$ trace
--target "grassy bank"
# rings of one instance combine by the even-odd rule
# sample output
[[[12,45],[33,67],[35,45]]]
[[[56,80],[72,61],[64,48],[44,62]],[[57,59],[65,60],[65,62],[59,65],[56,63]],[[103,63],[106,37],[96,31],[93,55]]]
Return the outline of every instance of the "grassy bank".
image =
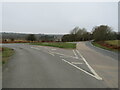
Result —
[[[6,47],[3,47],[1,52],[0,53],[2,56],[2,64],[6,63],[10,57],[11,56],[14,54],[14,50]]]
[[[120,47],[119,43],[120,45],[120,40],[108,40],[110,41],[106,41],[102,42],[104,41],[96,42],[92,42],[93,45],[107,50],[114,51],[115,52],[120,51]]]
[[[61,48],[76,48],[76,44],[75,43],[71,43],[59,42],[51,42],[53,43],[49,42],[43,42],[39,43],[30,43],[31,45],[35,45],[48,46]]]
[[[111,40],[107,41],[104,41],[107,43],[111,45],[120,46],[119,43],[120,45],[120,40]]]

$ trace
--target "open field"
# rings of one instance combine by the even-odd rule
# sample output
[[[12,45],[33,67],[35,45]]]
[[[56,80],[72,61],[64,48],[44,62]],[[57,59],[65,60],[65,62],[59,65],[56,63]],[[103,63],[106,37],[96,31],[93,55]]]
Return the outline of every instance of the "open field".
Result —
[[[92,42],[92,44],[98,47],[112,51],[116,51],[114,52],[119,51],[120,51],[120,44],[119,46],[120,40],[108,40],[110,41],[106,41],[102,42],[104,41],[96,42]]]
[[[120,46],[119,43],[120,45],[120,40],[111,40],[107,41],[104,41],[107,43],[113,45]]]
[[[6,63],[10,56],[12,56],[14,52],[14,50],[6,47],[3,47],[1,52],[0,53],[2,56],[2,64]]]
[[[42,42],[44,43],[40,42],[42,43],[30,43],[31,45],[35,45],[48,46],[61,48],[76,48],[76,44],[74,43],[70,43],[58,42]]]

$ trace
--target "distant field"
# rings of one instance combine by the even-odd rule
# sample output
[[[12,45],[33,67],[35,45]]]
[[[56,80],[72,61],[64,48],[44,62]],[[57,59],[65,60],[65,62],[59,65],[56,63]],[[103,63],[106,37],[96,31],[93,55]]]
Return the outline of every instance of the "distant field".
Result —
[[[120,47],[119,43],[120,45],[120,40],[108,40],[110,41],[106,41],[102,42],[104,41],[96,42],[92,42],[92,44],[98,47],[112,51],[116,51],[114,52],[119,51],[120,51]]]
[[[120,40],[111,40],[107,41],[104,41],[107,43],[113,45],[120,46],[119,43],[120,45]]]
[[[74,43],[70,43],[58,42],[51,42],[53,43],[49,42],[45,42],[41,43],[30,43],[31,45],[35,45],[48,46],[61,48],[76,48],[76,44]]]
[[[6,61],[7,63],[7,61],[9,58],[9,57],[13,55],[14,51],[15,50],[5,47],[3,47],[1,52],[0,50],[0,54],[2,55],[2,63],[3,65]]]

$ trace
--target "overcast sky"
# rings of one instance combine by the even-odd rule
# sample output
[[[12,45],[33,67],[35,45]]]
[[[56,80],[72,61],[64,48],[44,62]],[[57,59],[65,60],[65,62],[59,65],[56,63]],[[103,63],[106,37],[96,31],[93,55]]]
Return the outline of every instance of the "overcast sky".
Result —
[[[56,34],[69,33],[75,26],[79,26],[81,28],[85,28],[89,31],[91,31],[94,26],[103,24],[111,26],[113,29],[113,30],[117,31],[118,29],[118,3],[116,2],[77,2],[79,3],[64,2],[58,3],[60,2],[54,3],[56,2],[50,2],[42,3],[44,2],[35,3],[31,2],[31,3],[18,3],[10,2],[12,3],[5,2],[7,3],[3,3],[2,12],[2,31],[5,32],[13,32],[32,33],[52,33],[50,34],[58,33]]]

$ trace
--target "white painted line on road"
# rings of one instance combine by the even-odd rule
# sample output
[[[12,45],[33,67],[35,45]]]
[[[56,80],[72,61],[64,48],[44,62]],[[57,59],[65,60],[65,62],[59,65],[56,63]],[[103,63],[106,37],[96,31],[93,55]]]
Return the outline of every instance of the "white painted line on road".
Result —
[[[55,49],[50,49],[53,50],[57,50]]]
[[[35,47],[31,47],[31,48],[36,49]]]
[[[78,59],[78,57],[75,51],[73,49],[73,52],[77,59]]]
[[[74,59],[78,59],[78,58],[70,56],[63,55],[59,57],[68,58],[69,57]]]
[[[32,47],[30,48],[34,48],[36,47]]]
[[[48,52],[50,55],[55,56],[55,55],[49,52]]]
[[[55,52],[48,51],[50,52],[44,51],[44,52],[48,53],[53,56],[56,56],[53,54],[63,55],[59,57],[64,57],[62,56],[66,57],[70,57],[76,59],[78,59],[78,57],[69,56],[67,55]],[[38,50],[42,50],[40,48],[32,47],[30,47],[35,49]],[[45,46],[44,48],[46,48]]]
[[[47,52],[47,51],[44,51],[45,52],[53,56],[55,56],[52,52],[49,51]],[[41,50],[40,48],[36,48],[36,47],[30,47],[36,49],[36,50]],[[42,51],[43,51],[43,50]]]
[[[86,71],[75,65],[71,63],[64,59],[61,59],[65,62],[78,69],[91,76],[99,80],[103,80],[102,79]]]
[[[52,52],[48,51],[49,52],[45,51],[43,51],[53,56],[55,56]],[[32,47],[30,47],[35,49],[38,50],[42,50],[40,48]]]
[[[84,57],[82,56],[78,50],[76,50],[77,52],[85,63],[94,75],[100,80],[102,80],[102,79],[95,71],[88,63]]]
[[[32,47],[31,48],[38,50],[42,50],[40,48]]]
[[[70,56],[63,54],[55,52],[51,52],[53,53],[64,56],[65,57],[71,57],[76,59],[76,57]]]
[[[73,64],[82,64],[84,63],[76,62],[70,62]]]
[[[49,55],[56,56],[50,51],[46,52],[46,51],[44,52],[51,54]]]

